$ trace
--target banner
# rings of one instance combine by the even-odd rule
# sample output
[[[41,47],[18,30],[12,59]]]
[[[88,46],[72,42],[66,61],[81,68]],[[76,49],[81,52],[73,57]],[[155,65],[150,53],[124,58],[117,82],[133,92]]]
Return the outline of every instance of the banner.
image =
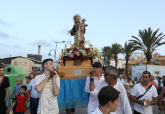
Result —
[[[132,66],[132,79],[133,81],[136,76],[138,79],[139,81],[139,79],[142,75],[143,72],[146,71],[146,66],[144,65],[141,65],[137,66]]]
[[[147,72],[148,70],[151,74],[152,75],[155,77],[158,76],[163,77],[161,76],[165,75],[165,66],[153,65],[147,65]]]

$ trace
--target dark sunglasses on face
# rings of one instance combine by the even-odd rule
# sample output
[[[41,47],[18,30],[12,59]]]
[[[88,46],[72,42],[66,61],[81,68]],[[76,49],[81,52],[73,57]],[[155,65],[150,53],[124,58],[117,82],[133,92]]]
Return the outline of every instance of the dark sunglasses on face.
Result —
[[[106,72],[105,72],[104,76],[109,76],[107,75],[112,76],[116,76],[114,74],[110,74]]]

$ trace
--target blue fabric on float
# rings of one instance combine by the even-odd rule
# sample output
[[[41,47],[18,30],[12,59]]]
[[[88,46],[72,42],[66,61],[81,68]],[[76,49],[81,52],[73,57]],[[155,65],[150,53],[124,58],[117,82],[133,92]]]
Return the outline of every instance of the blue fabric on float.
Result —
[[[60,82],[60,92],[58,96],[58,103],[59,109],[63,109],[76,108],[87,108],[88,103],[89,99],[89,95],[91,94],[85,92],[85,89],[86,79],[61,79]]]

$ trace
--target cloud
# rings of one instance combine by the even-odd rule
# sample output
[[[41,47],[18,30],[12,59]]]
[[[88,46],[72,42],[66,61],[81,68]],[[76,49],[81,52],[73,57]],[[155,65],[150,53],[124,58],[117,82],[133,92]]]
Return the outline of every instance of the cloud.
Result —
[[[9,38],[10,36],[10,35],[4,32],[0,31],[0,37],[3,38]]]
[[[21,48],[21,46],[17,45],[12,46],[15,48]]]
[[[17,37],[13,36],[14,39],[19,39],[19,37]]]
[[[13,26],[14,24],[7,22],[6,22],[1,19],[0,20],[0,25],[4,25]]]
[[[0,43],[0,46],[7,47],[9,47],[9,45]]]
[[[46,41],[40,40],[37,41],[32,43],[34,45],[39,45],[47,47],[52,46],[52,44]]]

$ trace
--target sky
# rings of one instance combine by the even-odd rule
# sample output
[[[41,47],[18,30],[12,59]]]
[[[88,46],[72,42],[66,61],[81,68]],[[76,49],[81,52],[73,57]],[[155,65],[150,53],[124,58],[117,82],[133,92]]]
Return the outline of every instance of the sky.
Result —
[[[165,8],[164,6],[165,2],[164,0],[155,1],[157,0],[114,0],[82,0],[84,1],[76,0],[27,0],[29,1],[21,0],[0,0],[0,58],[12,56],[22,56],[27,57],[27,54],[38,54],[38,45],[41,45],[41,54],[43,59],[50,58],[54,59],[54,51],[51,52],[52,56],[48,56],[48,54],[51,49],[55,49],[55,43],[53,42],[69,41],[69,35],[66,35],[69,30],[72,29],[73,23],[73,16],[78,13],[81,17],[86,19],[86,24],[88,24],[86,31],[85,38],[90,41],[91,44],[101,50],[102,47],[106,46],[110,46],[114,43],[118,43],[124,46],[124,43],[129,40],[132,39],[131,36],[138,36],[139,30],[148,29],[150,26],[153,31],[159,29],[159,33],[165,34],[165,14],[164,16]],[[62,50],[65,46],[65,43],[59,43],[57,46],[57,53],[56,57],[57,59]],[[161,55],[165,55],[165,50],[164,52],[165,45],[157,48],[157,50]],[[70,36],[72,43],[74,43],[74,37]],[[118,58],[122,58],[124,57],[121,53]]]

